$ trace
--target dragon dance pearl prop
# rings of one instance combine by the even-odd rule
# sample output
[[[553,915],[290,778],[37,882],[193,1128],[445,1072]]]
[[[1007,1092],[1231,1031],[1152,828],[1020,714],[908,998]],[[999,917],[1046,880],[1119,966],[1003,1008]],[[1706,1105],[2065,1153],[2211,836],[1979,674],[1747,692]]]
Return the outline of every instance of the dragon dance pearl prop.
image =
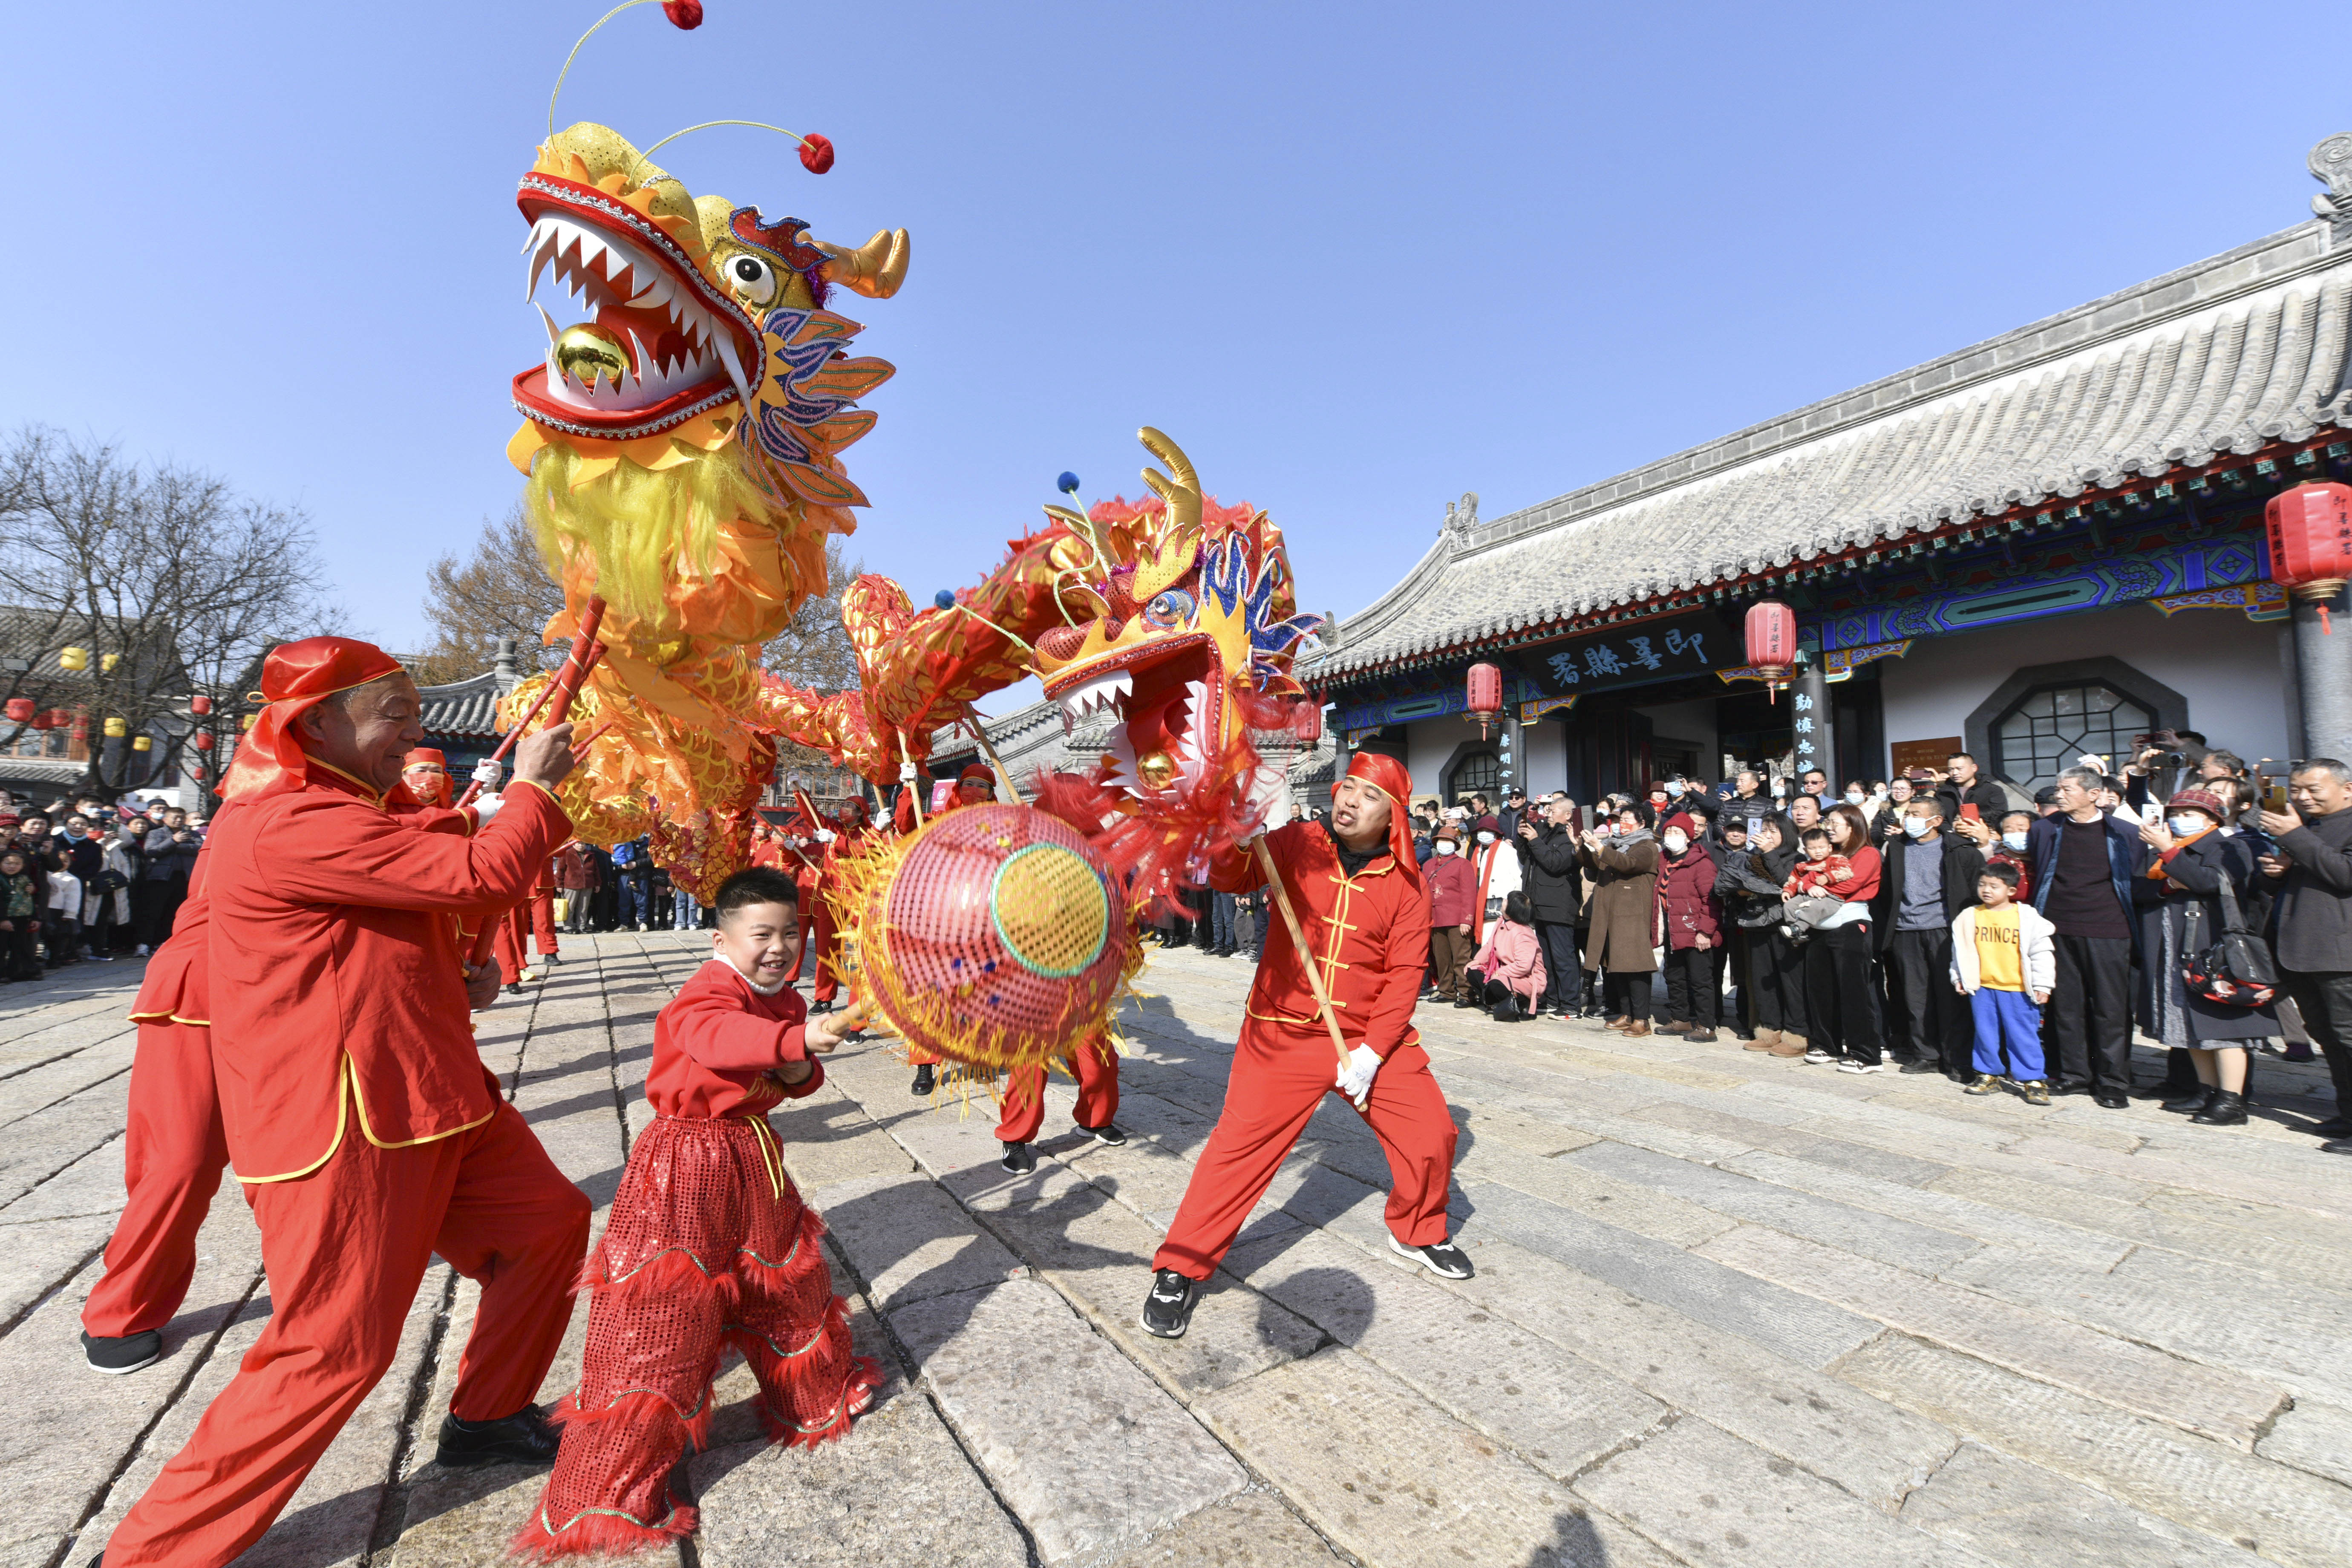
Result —
[[[945,812],[869,863],[862,891],[857,989],[883,1023],[915,1049],[969,1065],[995,1068],[1040,1064],[1106,1028],[1122,987],[1141,961],[1114,876],[1098,854],[1071,827],[1034,807],[990,804]]]

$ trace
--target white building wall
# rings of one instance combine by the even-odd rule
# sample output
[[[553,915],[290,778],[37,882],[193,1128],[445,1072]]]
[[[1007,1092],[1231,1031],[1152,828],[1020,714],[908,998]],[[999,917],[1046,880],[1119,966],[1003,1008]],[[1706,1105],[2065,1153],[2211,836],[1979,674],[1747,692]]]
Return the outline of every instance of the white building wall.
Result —
[[[1557,719],[1521,727],[1522,743],[1525,749],[1526,783],[1531,796],[1567,788],[1567,751],[1565,724]]]
[[[1888,744],[1963,734],[1968,715],[2021,667],[2103,657],[2116,658],[2181,694],[2189,705],[2189,727],[2205,733],[2210,745],[2252,759],[2288,756],[2288,695],[2282,676],[2281,639],[2288,636],[2287,622],[2254,624],[2235,611],[2193,610],[2165,616],[2147,605],[2127,606],[1918,640],[1906,657],[1881,662],[1885,734]]]

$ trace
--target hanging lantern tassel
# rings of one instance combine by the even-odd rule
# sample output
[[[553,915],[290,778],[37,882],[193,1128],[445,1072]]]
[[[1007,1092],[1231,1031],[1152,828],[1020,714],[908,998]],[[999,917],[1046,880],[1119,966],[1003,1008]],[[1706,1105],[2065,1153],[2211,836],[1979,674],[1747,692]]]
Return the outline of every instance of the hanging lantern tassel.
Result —
[[[2264,510],[2272,580],[2296,597],[2315,604],[2325,634],[2332,637],[2331,603],[2352,578],[2352,487],[2332,481],[2299,485],[2271,499]]]

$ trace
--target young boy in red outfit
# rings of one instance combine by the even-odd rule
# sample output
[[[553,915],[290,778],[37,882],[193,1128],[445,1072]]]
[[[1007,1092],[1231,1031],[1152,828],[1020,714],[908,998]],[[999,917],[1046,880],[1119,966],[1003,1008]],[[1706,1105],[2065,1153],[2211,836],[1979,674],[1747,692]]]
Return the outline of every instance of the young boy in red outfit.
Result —
[[[580,1389],[558,1407],[562,1446],[542,1500],[513,1546],[532,1558],[645,1549],[695,1531],[698,1511],[669,1495],[667,1479],[687,1446],[706,1440],[721,1354],[731,1346],[747,1357],[761,1388],[761,1415],[771,1436],[788,1446],[839,1436],[868,1405],[880,1376],[872,1361],[853,1354],[843,1299],[834,1294],[820,1242],[824,1227],[786,1173],[764,1112],[783,1099],[805,1097],[823,1084],[822,1056],[858,1026],[856,1008],[811,1022],[793,984],[801,953],[796,888],[792,878],[772,868],[750,868],[726,879],[714,900],[713,955],[659,1015],[646,1094],[657,1117],[634,1142],[604,1235],[583,1272],[582,1287],[593,1291]]]

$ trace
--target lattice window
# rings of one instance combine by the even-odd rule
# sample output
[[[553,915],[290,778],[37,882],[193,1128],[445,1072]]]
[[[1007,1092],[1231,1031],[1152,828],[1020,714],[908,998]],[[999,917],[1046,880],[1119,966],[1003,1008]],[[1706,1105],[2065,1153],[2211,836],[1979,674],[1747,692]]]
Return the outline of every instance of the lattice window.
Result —
[[[2032,792],[2054,783],[2057,774],[2086,753],[2107,758],[2110,772],[2118,771],[2133,752],[2132,736],[2152,731],[2156,721],[2147,709],[2103,683],[2090,682],[2041,688],[2028,693],[2001,715],[1992,728],[1995,771]]]
[[[1473,793],[1483,793],[1499,808],[1503,798],[1500,787],[1499,753],[1492,749],[1467,752],[1454,765],[1447,780],[1446,800],[1449,805]]]

